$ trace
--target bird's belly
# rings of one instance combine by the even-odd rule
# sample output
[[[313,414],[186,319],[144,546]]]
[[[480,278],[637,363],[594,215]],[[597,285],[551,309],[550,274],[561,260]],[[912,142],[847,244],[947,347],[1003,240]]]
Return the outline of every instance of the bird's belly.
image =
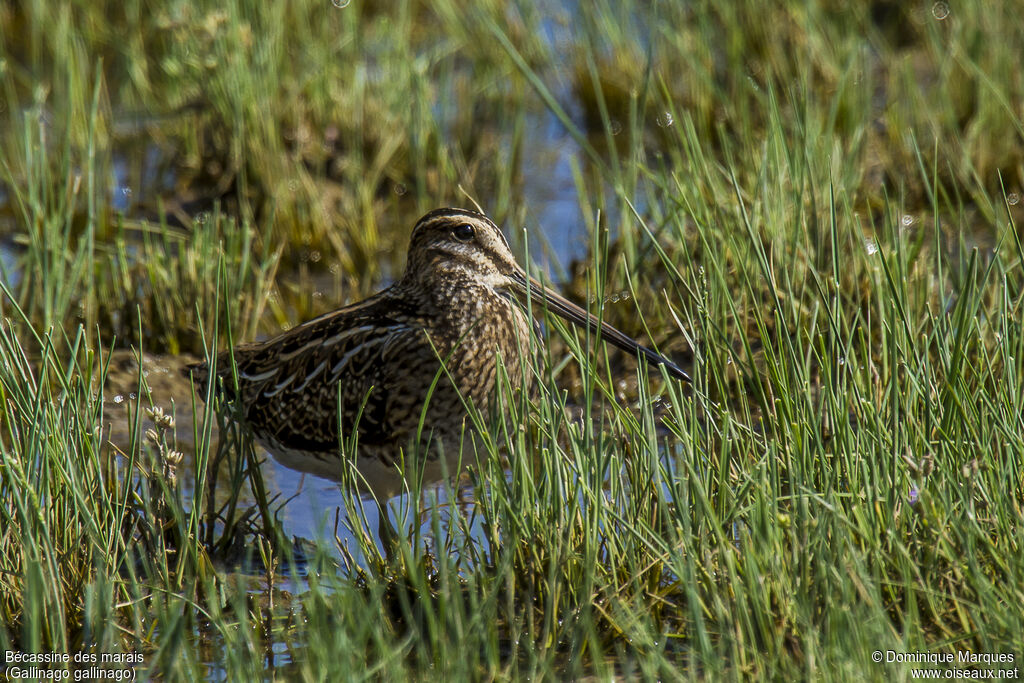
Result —
[[[349,453],[341,442],[333,452],[320,450],[312,451],[292,448],[267,435],[257,436],[257,441],[279,464],[293,470],[354,486],[360,493],[368,493],[383,501],[408,490],[411,482],[417,482],[423,486],[429,486],[459,473],[466,467],[477,462],[478,443],[471,426],[458,433],[433,434],[424,443],[417,445],[411,440],[403,441],[398,438],[378,443],[359,443],[354,453]]]

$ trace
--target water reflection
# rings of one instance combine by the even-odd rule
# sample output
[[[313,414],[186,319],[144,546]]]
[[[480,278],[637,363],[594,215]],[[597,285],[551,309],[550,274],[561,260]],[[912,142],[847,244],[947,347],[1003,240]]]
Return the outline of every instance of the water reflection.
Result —
[[[14,244],[7,240],[0,240],[0,275],[8,288],[14,289],[20,284],[22,277],[21,271],[18,267],[18,259]]]

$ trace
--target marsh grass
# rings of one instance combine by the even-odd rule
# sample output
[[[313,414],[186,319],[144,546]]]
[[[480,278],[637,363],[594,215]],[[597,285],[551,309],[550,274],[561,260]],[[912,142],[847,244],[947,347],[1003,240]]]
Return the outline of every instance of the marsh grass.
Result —
[[[1017,52],[1024,28],[1012,4],[904,7],[774,3],[768,11],[743,3],[591,3],[568,15],[544,4],[347,4],[236,2],[206,8],[183,2],[152,13],[138,3],[30,3],[2,10],[0,246],[14,255],[0,298],[0,650],[143,653],[139,675],[241,679],[450,678],[907,678],[909,667],[871,663],[872,651],[1024,653],[1024,567],[1020,543],[1024,485],[1024,250],[1021,237],[1024,130]],[[570,179],[558,200],[573,203],[592,246],[565,268],[566,291],[617,326],[692,364],[694,384],[686,387],[594,346],[594,339],[547,321],[536,402],[509,397],[513,411],[495,424],[478,415],[488,455],[466,480],[393,502],[399,542],[389,553],[376,536],[372,508],[352,495],[337,518],[350,541],[294,542],[281,532],[282,505],[229,414],[180,399],[176,415],[191,412],[194,470],[172,472],[173,431],[146,432],[147,404],[130,415],[129,444],[118,453],[104,443],[104,386],[111,346],[197,356],[278,330],[368,293],[399,273],[408,226],[425,209],[477,199],[500,224],[535,227],[537,214],[523,176],[559,173]],[[540,145],[564,150],[550,169],[523,166]],[[528,253],[544,239],[513,226],[512,241]]]

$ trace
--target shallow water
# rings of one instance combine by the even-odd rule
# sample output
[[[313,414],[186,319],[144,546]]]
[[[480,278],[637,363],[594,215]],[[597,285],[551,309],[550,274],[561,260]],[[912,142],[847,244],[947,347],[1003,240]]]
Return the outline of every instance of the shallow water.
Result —
[[[17,253],[13,245],[5,240],[0,240],[0,277],[4,278],[4,283],[10,288],[16,288],[21,281],[21,274],[19,267]]]

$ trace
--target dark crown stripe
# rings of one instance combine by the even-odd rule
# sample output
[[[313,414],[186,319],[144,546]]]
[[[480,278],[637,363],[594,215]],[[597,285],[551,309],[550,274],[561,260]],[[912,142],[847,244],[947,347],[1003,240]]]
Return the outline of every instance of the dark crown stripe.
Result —
[[[414,235],[430,228],[451,225],[461,221],[472,221],[496,227],[490,219],[483,214],[468,210],[451,208],[432,211],[421,218],[417,223],[413,231]]]
[[[510,248],[506,237],[490,218],[483,214],[475,211],[465,209],[448,207],[432,210],[421,218],[417,223],[413,231],[414,235],[419,232],[435,226],[440,223],[451,223],[456,220],[469,218],[493,227],[506,248]]]
[[[433,222],[438,219],[448,219],[462,217],[466,217],[490,222],[486,215],[470,210],[465,209],[448,207],[433,210],[424,215],[417,223],[417,227]]]

